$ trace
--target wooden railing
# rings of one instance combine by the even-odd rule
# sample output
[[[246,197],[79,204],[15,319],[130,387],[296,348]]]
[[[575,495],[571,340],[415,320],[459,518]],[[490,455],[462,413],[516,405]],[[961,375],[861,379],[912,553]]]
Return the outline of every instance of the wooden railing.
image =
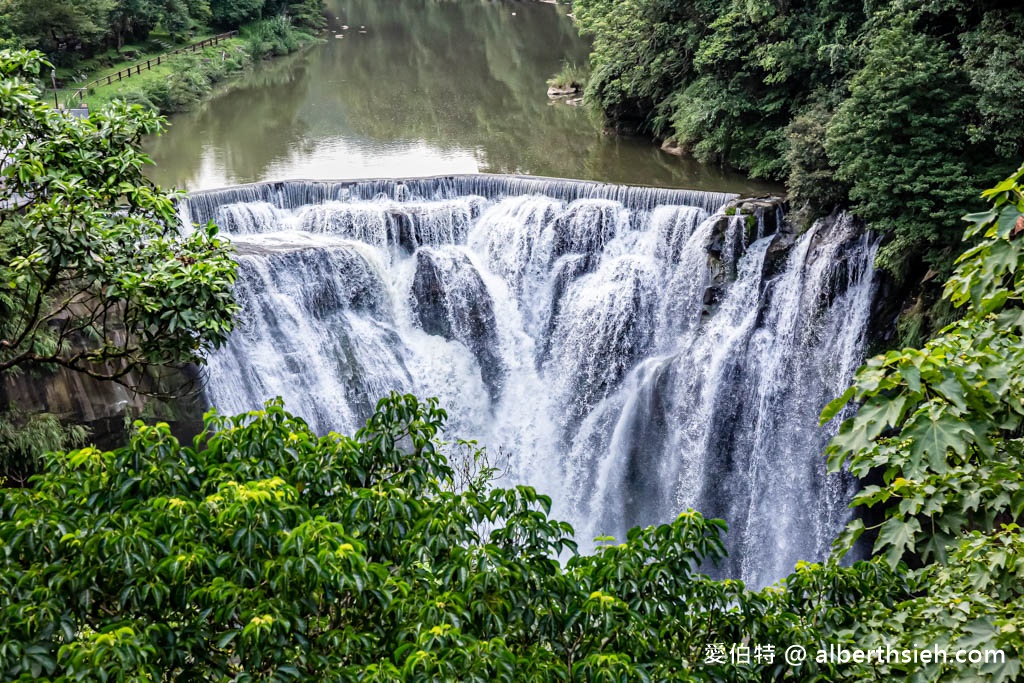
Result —
[[[77,89],[74,94],[72,99],[77,98],[80,103],[89,89],[97,86],[108,85],[118,82],[159,65],[174,55],[186,52],[195,52],[206,47],[213,46],[238,35],[238,30],[233,30],[171,51],[137,63],[113,73],[96,79]]]

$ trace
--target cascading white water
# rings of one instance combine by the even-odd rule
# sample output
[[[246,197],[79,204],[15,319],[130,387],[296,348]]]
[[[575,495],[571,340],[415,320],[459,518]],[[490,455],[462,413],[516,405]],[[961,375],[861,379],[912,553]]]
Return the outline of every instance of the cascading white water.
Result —
[[[822,450],[832,431],[816,424],[821,407],[844,389],[861,357],[872,298],[873,243],[846,218],[820,223],[801,237],[772,232],[763,221],[716,213],[730,196],[531,179],[470,179],[257,186],[195,196],[183,204],[185,221],[215,219],[236,242],[241,266],[237,293],[244,313],[227,346],[210,357],[208,395],[226,413],[249,410],[278,394],[319,432],[355,430],[380,396],[393,389],[438,397],[450,415],[449,432],[510,454],[511,477],[553,496],[555,514],[573,522],[582,543],[600,534],[622,535],[628,526],[668,521],[687,506],[729,521],[729,562],[715,571],[762,586],[787,574],[798,559],[820,559],[847,517],[850,481],[826,473]]]

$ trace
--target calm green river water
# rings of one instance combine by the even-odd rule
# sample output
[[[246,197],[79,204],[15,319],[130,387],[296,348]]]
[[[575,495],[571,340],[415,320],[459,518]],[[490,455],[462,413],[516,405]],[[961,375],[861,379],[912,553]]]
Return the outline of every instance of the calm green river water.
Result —
[[[197,110],[172,117],[170,130],[147,145],[157,165],[149,174],[164,186],[194,190],[262,180],[397,177],[479,172],[522,173],[623,183],[755,193],[772,187],[663,153],[648,140],[624,138],[604,133],[598,117],[584,109],[549,101],[545,81],[566,61],[585,64],[589,44],[577,34],[565,7],[536,2],[497,0],[328,0],[330,23],[325,42],[291,56],[259,64]]]

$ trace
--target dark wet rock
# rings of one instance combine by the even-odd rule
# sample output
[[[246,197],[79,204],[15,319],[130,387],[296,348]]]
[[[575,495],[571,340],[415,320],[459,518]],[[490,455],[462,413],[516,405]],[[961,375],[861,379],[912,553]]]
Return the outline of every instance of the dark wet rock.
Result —
[[[567,254],[597,255],[602,252],[605,245],[615,237],[622,207],[616,203],[604,201],[581,201],[572,204],[558,217],[554,225],[551,261]]]
[[[399,209],[395,209],[388,212],[393,233],[389,238],[402,249],[410,253],[414,252],[418,248],[413,221],[410,215]]]
[[[562,306],[564,295],[573,281],[579,277],[594,270],[599,260],[596,256],[582,255],[569,255],[559,260],[553,268],[552,287],[552,298],[550,311],[547,323],[539,345],[536,361],[538,370],[550,355],[553,334]]]
[[[776,233],[791,231],[791,227],[786,219],[787,202],[783,197],[772,197],[758,198],[738,198],[728,203],[724,208],[724,213],[731,215],[741,215],[754,218],[748,224],[748,243],[760,237],[765,237]]]
[[[772,239],[771,243],[766,251],[762,273],[763,280],[767,280],[775,277],[784,271],[788,257],[795,242],[795,236],[791,233],[777,233]]]
[[[130,434],[129,426],[133,420],[144,416],[147,423],[167,422],[175,436],[184,441],[189,441],[202,430],[207,403],[202,394],[202,383],[197,367],[190,365],[177,368],[153,368],[144,374],[132,373],[122,379],[125,383],[137,387],[138,392],[116,383],[98,380],[70,370],[34,371],[16,375],[8,374],[0,385],[0,411],[15,409],[24,414],[47,413],[56,415],[63,423],[85,425],[89,431],[89,442],[104,450],[125,446]],[[169,397],[156,398],[141,392]]]
[[[480,367],[482,377],[493,402],[499,398],[507,371],[499,353],[496,321],[491,298],[478,272],[465,254],[453,254],[422,248],[416,254],[416,269],[411,292],[418,321],[424,332],[462,343],[473,353]]]

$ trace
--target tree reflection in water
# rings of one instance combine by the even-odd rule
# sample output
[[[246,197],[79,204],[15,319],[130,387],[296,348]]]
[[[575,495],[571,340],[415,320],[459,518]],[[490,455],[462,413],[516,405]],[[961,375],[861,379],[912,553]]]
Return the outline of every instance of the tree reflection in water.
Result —
[[[159,167],[151,171],[157,182],[194,189],[278,178],[395,177],[481,171],[546,175],[629,183],[755,192],[767,187],[665,154],[648,140],[623,138],[604,133],[599,118],[586,108],[550,103],[544,82],[566,62],[585,63],[589,48],[561,7],[545,3],[421,0],[382,3],[375,0],[328,0],[331,21],[323,43],[296,55],[261,64],[196,111],[173,117],[171,130],[148,146]]]

